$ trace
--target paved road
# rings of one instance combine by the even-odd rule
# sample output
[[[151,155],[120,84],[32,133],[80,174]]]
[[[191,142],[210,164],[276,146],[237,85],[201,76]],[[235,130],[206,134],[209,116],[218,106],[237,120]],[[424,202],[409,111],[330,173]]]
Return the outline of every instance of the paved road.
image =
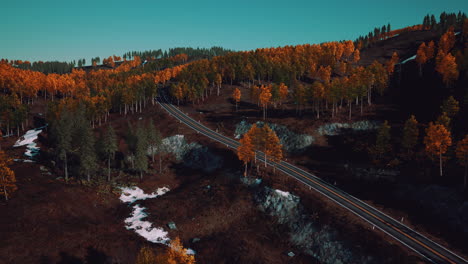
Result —
[[[417,253],[429,261],[435,263],[450,263],[455,264],[468,263],[466,260],[440,245],[373,207],[317,177],[291,164],[284,161],[278,162],[272,162],[267,159],[267,164],[273,166],[277,169],[294,178],[325,196],[333,201],[369,223],[374,227],[381,230],[396,240]],[[182,123],[202,134],[231,148],[237,149],[239,142],[231,138],[222,135],[210,129],[191,118],[186,114],[163,98],[159,98],[158,102],[169,114],[177,119]],[[257,151],[257,158],[263,162],[265,161],[263,152]]]

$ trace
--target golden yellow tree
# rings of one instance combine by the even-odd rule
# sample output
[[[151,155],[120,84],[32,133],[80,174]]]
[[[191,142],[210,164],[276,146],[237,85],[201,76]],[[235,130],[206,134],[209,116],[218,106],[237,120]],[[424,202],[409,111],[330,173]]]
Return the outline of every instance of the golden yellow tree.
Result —
[[[443,168],[442,163],[443,159],[443,155],[447,152],[448,148],[452,145],[452,141],[450,133],[445,126],[437,124],[431,122],[426,130],[426,135],[424,141],[426,151],[433,160],[435,156],[438,156],[439,160],[440,176],[443,176]]]
[[[234,101],[235,101],[236,110],[237,112],[237,108],[239,101],[240,103],[241,95],[241,91],[237,88],[235,88],[234,92],[233,90],[233,94],[232,96]]]
[[[268,105],[269,104],[272,97],[271,90],[271,85],[266,86],[262,85],[260,89],[261,89],[260,95],[259,97],[260,105],[262,106],[263,110],[263,118],[265,121],[266,117],[266,113]]]
[[[247,174],[247,167],[248,163],[252,161],[255,157],[254,147],[252,143],[252,139],[249,133],[246,133],[240,140],[240,146],[238,147],[237,152],[239,160],[243,161],[245,168],[244,175],[246,178]]]
[[[192,255],[188,254],[187,249],[184,248],[179,238],[178,237],[171,241],[169,246],[165,253],[157,256],[157,260],[158,261],[153,264],[195,264],[195,257]]]
[[[457,158],[459,163],[464,166],[465,170],[464,171],[464,186],[465,190],[467,188],[468,168],[468,135],[466,135],[465,138],[459,141],[456,148],[456,156]]]
[[[0,150],[0,185],[2,193],[2,194],[5,198],[7,201],[10,195],[10,194],[17,190],[15,174],[14,173],[8,166],[11,164],[11,160],[5,153],[5,152]]]

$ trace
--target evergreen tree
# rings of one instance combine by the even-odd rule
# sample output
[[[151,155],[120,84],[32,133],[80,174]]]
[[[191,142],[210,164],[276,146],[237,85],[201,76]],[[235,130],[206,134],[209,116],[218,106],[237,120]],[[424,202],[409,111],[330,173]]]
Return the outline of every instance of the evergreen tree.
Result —
[[[127,125],[127,133],[125,137],[125,141],[127,145],[127,152],[128,150],[127,156],[129,160],[130,160],[132,165],[132,169],[134,168],[135,164],[135,155],[137,143],[137,139],[136,134],[130,122],[128,122]]]
[[[441,106],[441,111],[447,113],[447,114],[448,117],[453,118],[458,112],[460,108],[459,107],[459,103],[452,95],[445,100]]]
[[[108,161],[108,176],[107,180],[110,181],[110,176],[111,172],[110,167],[111,160],[114,159],[115,152],[118,150],[117,140],[115,132],[112,126],[110,124],[107,129],[103,138],[103,149],[105,154]]]
[[[136,132],[136,138],[137,140],[136,145],[135,162],[135,166],[137,170],[140,174],[140,179],[144,178],[143,177],[143,172],[147,172],[148,162],[147,158],[148,142],[147,135],[144,130],[140,123],[138,126]]]
[[[372,153],[376,161],[382,161],[385,155],[390,153],[392,149],[391,141],[390,126],[388,125],[388,121],[385,121],[381,127],[380,128],[377,135],[376,142],[372,150]]]
[[[450,129],[451,118],[448,116],[446,112],[443,112],[438,118],[436,122],[437,125],[441,125],[445,127],[447,130],[451,130]]]
[[[56,122],[55,127],[56,137],[57,143],[56,148],[57,154],[59,159],[64,162],[65,179],[67,182],[69,178],[68,171],[68,153],[71,152],[72,144],[72,126],[73,124],[71,116],[68,110],[64,109],[60,115],[60,119]]]
[[[155,128],[154,124],[152,119],[151,119],[148,125],[147,130],[147,134],[148,144],[151,150],[152,162],[154,162],[154,157],[156,153],[159,153],[159,157],[160,173],[162,172],[162,163],[161,159],[162,149],[162,137],[160,131]]]
[[[414,115],[410,115],[412,116],[406,121],[403,129],[402,146],[402,147],[404,151],[408,157],[409,158],[413,152],[414,148],[416,145],[418,141],[419,133],[418,125],[418,121],[416,120]]]
[[[80,143],[79,155],[80,163],[80,174],[86,176],[88,181],[90,181],[90,175],[96,170],[97,166],[97,161],[95,147],[95,140],[93,132],[89,125],[82,128],[82,135]]]

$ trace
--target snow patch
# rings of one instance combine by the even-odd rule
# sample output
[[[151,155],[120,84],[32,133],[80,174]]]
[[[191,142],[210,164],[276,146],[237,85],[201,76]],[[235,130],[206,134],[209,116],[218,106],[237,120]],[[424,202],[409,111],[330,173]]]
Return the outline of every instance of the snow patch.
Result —
[[[38,137],[38,136],[42,131],[45,127],[39,127],[41,128],[37,128],[27,131],[26,134],[17,140],[13,147],[17,147],[26,146],[26,150],[24,155],[30,158],[30,159],[34,157],[39,153],[40,149],[34,141],[36,141]]]
[[[195,255],[196,253],[196,251],[190,248],[186,249],[186,254],[189,255]]]
[[[415,59],[416,57],[416,55],[414,55],[405,60],[400,63],[400,64],[404,64],[410,61]]]
[[[275,192],[284,197],[289,197],[292,195],[288,192],[287,192],[276,189]]]
[[[169,188],[165,187],[159,188],[154,192],[150,194],[146,194],[143,190],[138,187],[123,187],[122,189],[121,187],[122,193],[119,199],[123,202],[126,203],[133,203],[136,201],[141,200],[145,200],[149,198],[155,198],[163,195],[169,191]]]
[[[148,216],[148,215],[143,211],[147,209],[137,204],[133,206],[133,210],[131,216],[125,219],[126,229],[129,230],[133,230],[139,235],[143,237],[148,241],[155,243],[159,243],[163,244],[168,245],[170,240],[167,233],[163,228],[157,227],[153,227],[152,223],[148,221],[142,220]],[[170,189],[166,187],[159,188],[154,192],[150,194],[146,194],[143,190],[138,187],[121,187],[122,193],[119,199],[123,202],[131,204],[137,201],[141,200],[145,200],[151,198],[155,198],[163,195],[169,191]]]
[[[148,215],[143,211],[147,208],[142,207],[138,204],[133,206],[133,210],[131,216],[125,219],[126,226],[127,230],[133,230],[139,235],[143,237],[147,240],[153,243],[159,243],[168,245],[170,240],[168,236],[168,232],[165,231],[161,228],[157,227],[153,227],[151,222],[143,220]]]
[[[364,120],[366,121],[359,121],[351,123],[328,123],[319,127],[317,131],[320,135],[331,136],[335,136],[341,134],[343,129],[350,129],[355,132],[360,131],[374,130],[379,128],[380,127],[380,123],[375,121],[370,121]]]

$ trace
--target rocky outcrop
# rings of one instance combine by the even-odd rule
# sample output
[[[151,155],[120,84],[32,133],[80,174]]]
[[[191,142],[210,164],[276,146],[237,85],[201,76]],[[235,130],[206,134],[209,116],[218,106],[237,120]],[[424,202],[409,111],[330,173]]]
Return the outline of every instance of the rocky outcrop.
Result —
[[[350,166],[346,164],[345,163],[344,168],[349,171],[354,178],[365,181],[370,182],[396,182],[398,176],[400,175],[400,171],[396,170],[376,168],[366,168],[354,167]]]
[[[373,130],[377,129],[380,127],[380,123],[375,121],[371,121],[365,120],[366,121],[361,121],[350,123],[328,123],[319,127],[317,131],[320,135],[329,136],[335,136],[340,134],[344,131],[346,130],[350,130],[354,132],[360,131]]]
[[[261,211],[277,218],[279,223],[288,226],[290,230],[290,241],[295,245],[303,249],[304,252],[314,257],[323,263],[377,263],[372,257],[366,256],[359,256],[352,252],[351,246],[346,243],[339,240],[337,232],[328,226],[320,226],[312,221],[310,215],[307,214],[300,203],[300,198],[290,193],[272,189],[267,187],[261,187],[254,197]]]
[[[184,165],[190,168],[197,169],[201,169],[207,172],[211,172],[216,169],[221,167],[223,162],[222,158],[214,154],[206,147],[194,142],[188,143],[185,139],[184,135],[175,135],[170,137],[162,139],[162,147],[164,152],[173,154],[177,160],[183,162]]]
[[[302,151],[309,146],[314,142],[314,138],[312,136],[305,134],[297,134],[291,131],[285,126],[271,123],[266,124],[275,132],[284,148],[288,152],[293,153]],[[248,132],[252,125],[244,120],[237,124],[234,135],[237,140],[244,134]],[[256,122],[257,126],[262,126],[266,123],[260,121]]]

